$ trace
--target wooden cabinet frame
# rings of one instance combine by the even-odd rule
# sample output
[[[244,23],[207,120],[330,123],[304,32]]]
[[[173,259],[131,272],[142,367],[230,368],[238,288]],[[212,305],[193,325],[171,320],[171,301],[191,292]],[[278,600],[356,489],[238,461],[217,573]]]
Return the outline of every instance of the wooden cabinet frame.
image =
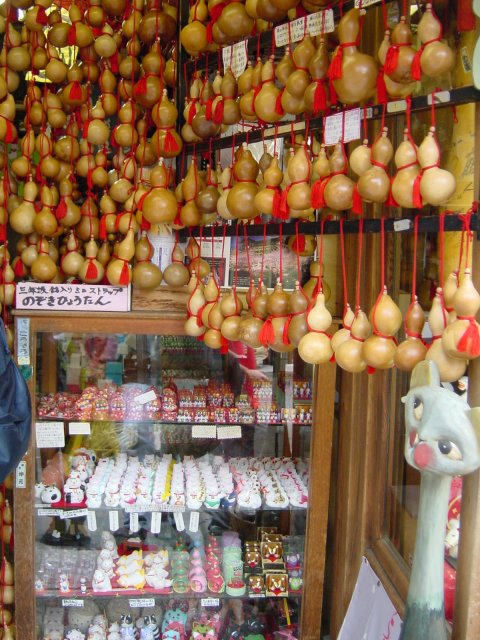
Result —
[[[304,640],[318,640],[322,613],[323,578],[325,565],[329,498],[336,367],[330,363],[316,368],[314,380],[314,418],[312,426],[309,497],[310,505],[307,516],[306,540],[304,570],[304,593],[300,637]],[[35,446],[33,437],[24,460],[27,464],[26,488],[16,488],[14,496],[15,568],[16,600],[15,605],[16,635],[23,640],[32,640],[36,639],[34,577],[35,529],[34,489],[35,479]],[[30,355],[32,365],[36,363],[36,333],[41,332],[62,331],[69,332],[159,334],[164,335],[184,335],[184,318],[153,313],[98,314],[90,313],[71,315],[36,312],[26,313],[16,312],[15,316],[30,319]],[[37,375],[47,376],[49,371],[47,366],[40,374],[34,367],[33,376],[29,383],[33,398]]]

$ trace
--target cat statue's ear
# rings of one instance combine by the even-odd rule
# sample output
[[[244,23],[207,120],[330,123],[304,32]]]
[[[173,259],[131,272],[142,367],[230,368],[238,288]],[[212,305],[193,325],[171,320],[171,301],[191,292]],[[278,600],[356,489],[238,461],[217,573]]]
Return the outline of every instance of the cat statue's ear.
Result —
[[[418,363],[413,370],[410,382],[410,390],[421,386],[438,387],[440,386],[440,377],[438,369],[435,363],[431,360],[423,360]]]

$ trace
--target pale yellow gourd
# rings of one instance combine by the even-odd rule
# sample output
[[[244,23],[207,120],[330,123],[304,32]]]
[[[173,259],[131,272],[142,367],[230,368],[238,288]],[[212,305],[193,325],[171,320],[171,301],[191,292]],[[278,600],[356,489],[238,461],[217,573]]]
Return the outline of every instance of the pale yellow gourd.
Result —
[[[364,201],[369,202],[383,203],[387,200],[390,190],[390,178],[386,172],[386,168],[390,161],[393,155],[393,148],[388,136],[388,130],[385,126],[380,135],[375,141],[372,146],[371,152],[372,166],[361,175],[358,182],[358,192]]]
[[[395,201],[402,207],[409,208],[413,208],[413,189],[415,181],[420,171],[420,166],[417,160],[417,147],[413,142],[408,134],[408,130],[405,129],[402,143],[398,147],[395,153],[394,161],[397,168],[397,172],[392,181],[392,194]]]
[[[111,260],[107,267],[106,276],[110,284],[117,286],[125,286],[131,283],[132,275],[131,268],[129,262],[133,257],[135,252],[134,235],[134,231],[130,229],[124,239],[118,244],[117,251],[117,257]]]
[[[333,351],[331,343],[331,336],[326,333],[332,322],[332,317],[325,305],[325,297],[322,291],[317,296],[315,303],[311,310],[307,314],[307,318],[308,332],[300,340],[298,346],[298,352],[302,360],[311,364],[319,364],[328,362],[333,357]]]
[[[418,25],[417,34],[420,41],[424,46],[420,59],[420,64],[422,72],[430,78],[436,78],[449,71],[453,68],[455,57],[454,53],[447,43],[440,40],[442,33],[442,27],[439,20],[432,10],[432,4],[427,2],[426,9]]]
[[[147,235],[146,231],[143,231],[141,237],[137,242],[135,248],[135,264],[132,271],[132,281],[134,286],[141,290],[151,290],[157,288],[160,284],[162,280],[162,273],[159,267],[151,261],[154,252],[153,247]]]
[[[442,346],[446,354],[451,357],[466,360],[476,359],[480,354],[480,325],[476,322],[475,317],[480,307],[480,296],[473,283],[470,269],[466,268],[463,277],[453,298],[453,305],[457,316],[455,320],[446,326],[442,334]]]
[[[351,326],[351,337],[341,343],[335,353],[335,358],[338,365],[344,370],[353,373],[360,373],[366,369],[367,364],[363,357],[363,347],[364,341],[371,335],[371,326],[367,316],[361,309],[357,309],[356,314]]]
[[[94,238],[91,238],[85,245],[85,259],[78,272],[79,278],[84,282],[88,284],[95,284],[99,282],[103,279],[105,271],[103,264],[97,259],[98,247]]]
[[[396,304],[389,295],[385,287],[371,311],[370,318],[374,332],[364,343],[362,349],[362,355],[367,365],[375,369],[386,369],[391,368],[394,364],[394,359],[397,346],[393,338],[399,329],[402,323],[402,315],[400,310]]]
[[[435,134],[435,127],[432,126],[420,145],[418,149],[418,160],[423,171],[420,183],[420,193],[423,201],[428,204],[435,206],[446,205],[454,193],[456,186],[456,181],[454,176],[450,171],[439,168],[440,160],[440,151]]]
[[[343,316],[342,324],[342,328],[336,331],[332,337],[331,342],[332,348],[335,354],[336,353],[341,344],[342,344],[351,337],[351,328],[355,315],[349,304],[347,303]]]
[[[398,345],[395,355],[395,366],[400,370],[409,372],[412,371],[416,364],[424,359],[427,352],[427,348],[421,338],[422,331],[425,323],[425,315],[422,308],[419,303],[416,296],[405,316],[406,339]]]

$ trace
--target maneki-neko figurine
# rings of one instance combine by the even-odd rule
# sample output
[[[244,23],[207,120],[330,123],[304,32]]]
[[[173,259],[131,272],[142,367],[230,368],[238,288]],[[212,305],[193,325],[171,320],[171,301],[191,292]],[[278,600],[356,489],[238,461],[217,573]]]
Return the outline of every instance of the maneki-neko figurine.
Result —
[[[467,475],[480,467],[480,407],[471,408],[455,393],[441,386],[439,373],[435,362],[426,360],[417,364],[412,373],[409,393],[404,397],[406,426],[405,455],[406,461],[421,473],[420,496],[415,548],[404,622],[399,640],[446,640],[449,636],[445,620],[444,603],[444,552],[445,530],[447,524],[450,488],[453,477]]]

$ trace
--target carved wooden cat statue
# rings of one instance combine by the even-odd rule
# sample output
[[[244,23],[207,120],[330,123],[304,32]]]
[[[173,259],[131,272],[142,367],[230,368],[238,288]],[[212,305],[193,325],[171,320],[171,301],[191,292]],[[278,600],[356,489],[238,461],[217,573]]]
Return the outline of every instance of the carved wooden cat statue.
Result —
[[[452,477],[467,475],[480,467],[480,406],[470,409],[458,395],[440,385],[440,377],[435,362],[426,360],[417,364],[412,373],[409,393],[401,400],[405,403],[406,436],[405,441],[405,459],[421,473],[420,496],[415,548],[404,622],[400,640],[447,640],[449,636],[446,625],[444,610],[444,542],[447,519],[450,488]]]

